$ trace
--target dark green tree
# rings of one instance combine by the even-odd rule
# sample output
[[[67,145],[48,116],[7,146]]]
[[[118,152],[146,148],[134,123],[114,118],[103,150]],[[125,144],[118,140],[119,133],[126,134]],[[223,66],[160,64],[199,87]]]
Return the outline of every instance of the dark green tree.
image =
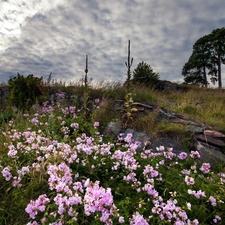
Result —
[[[188,61],[184,66],[182,70],[182,74],[184,77],[184,81],[187,83],[199,84],[199,85],[207,87],[208,83],[207,76],[207,72],[208,70],[212,71],[213,65],[211,59],[211,44],[209,40],[209,36],[203,36],[202,38],[198,39],[194,45],[193,46],[193,51]]]
[[[218,76],[218,87],[221,88],[222,88],[222,79],[221,68],[221,64],[225,64],[225,27],[221,28],[220,28],[213,30],[210,36],[211,47],[212,61],[214,64],[214,70],[211,71],[212,74],[216,75],[217,78]]]
[[[219,28],[212,31],[212,33],[204,36],[197,40],[193,46],[193,51],[187,63],[183,66],[182,73],[184,77],[184,81],[187,83],[195,83],[206,87],[209,83],[207,79],[207,75],[211,76],[209,80],[214,83],[218,81],[218,87],[220,88],[222,87],[221,64],[225,62],[225,28]]]
[[[32,105],[39,101],[40,104],[41,97],[44,93],[44,89],[43,78],[34,77],[32,73],[26,77],[23,76],[18,73],[16,77],[11,77],[8,82],[9,91],[8,100],[10,104],[11,105],[17,107],[18,109],[23,111],[27,109],[28,110],[30,109]]]
[[[140,62],[134,70],[133,73],[133,82],[136,83],[140,84],[144,84],[148,86],[152,86],[153,85],[159,80],[159,73],[155,73],[150,65],[143,61],[141,62]]]

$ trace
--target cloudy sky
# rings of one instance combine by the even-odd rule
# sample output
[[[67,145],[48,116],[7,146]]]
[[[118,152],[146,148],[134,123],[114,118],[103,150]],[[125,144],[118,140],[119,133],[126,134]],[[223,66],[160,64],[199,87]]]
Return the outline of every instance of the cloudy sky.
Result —
[[[98,81],[119,81],[124,82],[126,78],[126,68],[128,41],[131,40],[131,55],[134,59],[132,69],[136,67],[139,62],[144,61],[152,66],[154,71],[159,73],[162,80],[178,81],[182,82],[183,78],[181,74],[182,67],[188,60],[192,52],[192,47],[196,40],[218,28],[225,27],[225,0],[220,0],[28,0],[0,0],[0,82],[7,82],[11,76],[16,76],[18,72],[24,75],[33,74],[37,76],[43,76],[46,80],[51,71],[52,78],[64,81],[79,80],[84,76],[86,54],[89,59],[89,68],[88,77]]]

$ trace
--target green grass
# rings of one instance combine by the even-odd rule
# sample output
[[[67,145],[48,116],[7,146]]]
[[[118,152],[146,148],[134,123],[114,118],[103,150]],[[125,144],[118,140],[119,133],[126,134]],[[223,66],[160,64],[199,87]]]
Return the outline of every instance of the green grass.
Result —
[[[165,108],[166,109],[171,110],[182,115],[187,118],[190,118],[222,132],[225,132],[225,125],[224,120],[225,112],[224,108],[225,104],[225,89],[209,89],[192,86],[186,86],[181,88],[180,91],[171,91],[169,92],[157,91],[152,88],[145,87],[143,86],[132,86],[132,97],[135,102],[139,102]],[[102,101],[102,106],[98,113],[94,112],[92,116],[93,120],[97,119],[104,125],[108,123],[111,119],[114,120],[121,119],[121,114],[113,112],[112,104],[107,105],[107,100],[124,100],[126,93],[125,87],[122,84],[114,82],[101,82],[95,83],[92,81],[89,86],[89,95],[94,99],[100,98]],[[52,86],[53,89],[64,91],[68,93],[72,96],[82,96],[83,90],[83,86],[81,82],[71,82],[68,87],[61,83],[57,83]],[[151,131],[156,134],[158,129],[154,120],[153,116],[149,115],[151,123],[146,123],[145,129],[143,125],[143,120],[149,120],[148,116],[137,120],[133,121],[135,127]],[[11,112],[0,112],[0,122],[11,118]],[[71,103],[79,108],[78,97],[75,97]],[[162,129],[160,129],[160,134],[162,133]],[[168,129],[165,125],[166,131]]]

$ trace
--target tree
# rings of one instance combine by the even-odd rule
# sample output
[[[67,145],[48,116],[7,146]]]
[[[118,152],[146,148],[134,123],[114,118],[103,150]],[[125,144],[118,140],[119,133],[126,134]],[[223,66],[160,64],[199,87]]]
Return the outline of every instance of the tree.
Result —
[[[218,75],[218,87],[221,88],[222,88],[222,81],[221,68],[221,64],[225,64],[225,26],[224,28],[220,28],[213,30],[211,35],[210,36],[211,45],[212,51],[212,60],[215,66],[214,70],[215,72],[213,73],[218,73],[215,75]],[[217,66],[217,70],[215,69]]]
[[[204,36],[197,40],[193,46],[193,51],[187,63],[183,66],[182,73],[184,77],[184,81],[187,83],[196,83],[206,87],[209,83],[207,79],[207,75],[211,76],[210,80],[214,83],[218,81],[219,88],[222,88],[221,63],[225,63],[225,28],[219,28],[212,31],[212,33]]]
[[[155,84],[159,79],[159,73],[155,73],[150,65],[143,61],[141,62],[140,62],[134,70],[133,73],[133,82],[135,83],[151,85]]]
[[[40,97],[43,95],[44,91],[43,78],[34,77],[32,73],[26,77],[22,76],[18,72],[17,77],[13,77],[9,79],[8,83],[9,91],[8,99],[10,104],[16,107],[20,110],[30,109],[31,106],[37,102],[35,101],[40,101]]]
[[[211,53],[211,49],[209,40],[209,36],[205,36],[196,41],[196,42],[193,46],[193,52],[188,61],[184,66],[182,70],[182,75],[185,77],[184,80],[186,83],[190,83],[199,84],[203,86],[207,87],[208,83],[207,78],[207,70],[212,70]]]

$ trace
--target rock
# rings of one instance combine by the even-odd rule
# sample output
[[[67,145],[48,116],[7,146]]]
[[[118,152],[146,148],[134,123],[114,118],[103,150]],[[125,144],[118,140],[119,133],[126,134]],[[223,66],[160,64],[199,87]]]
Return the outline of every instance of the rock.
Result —
[[[124,133],[124,137],[128,136],[126,135],[130,133],[131,133],[133,138],[134,143],[135,142],[138,141],[142,144],[141,145],[138,149],[137,147],[137,152],[139,152],[143,151],[143,149],[147,146],[145,145],[150,143],[150,137],[144,133],[142,132],[138,132],[132,129],[127,129]]]
[[[156,151],[156,147],[163,146],[166,148],[173,148],[173,152],[176,154],[178,154],[185,151],[183,147],[177,142],[172,139],[168,138],[163,138],[151,140],[151,138],[143,132],[138,132],[132,129],[127,129],[124,134],[124,138],[125,137],[130,133],[132,134],[133,140],[134,142],[139,141],[141,142],[141,147],[136,150],[139,152],[140,152],[144,150],[145,149],[151,149],[154,151]]]
[[[137,110],[135,114],[138,115],[136,114],[140,115],[142,114],[143,116],[143,113],[146,115],[152,112],[155,108],[153,105],[149,105],[137,102],[133,102],[135,103],[132,103],[132,108],[136,108],[136,110]]]
[[[132,104],[132,106],[143,107],[141,108],[152,109],[150,110],[154,109],[154,106],[150,105],[143,104],[143,103],[136,102]]]
[[[137,112],[144,112],[145,110],[145,108],[144,107],[134,106],[135,109],[136,107]]]
[[[204,135],[206,135],[212,137],[221,138],[225,138],[225,135],[220,132],[211,130],[204,130]]]
[[[225,148],[225,142],[219,139],[215,138],[211,137],[213,136],[209,136],[202,134],[196,134],[195,136],[197,140],[198,140],[205,143],[218,147],[222,149],[224,146]]]
[[[170,121],[171,119],[171,122],[176,123],[180,123],[186,125],[190,125],[197,126],[201,125],[197,123],[190,120],[181,119],[177,117],[174,115],[174,117],[171,117]]]
[[[208,145],[205,143],[199,142],[201,141],[196,141],[194,144],[194,145],[196,149],[200,154],[201,155],[200,160],[201,164],[202,163],[206,162],[212,164],[210,165],[214,166],[219,163],[224,163],[225,165],[225,156],[218,148]]]
[[[122,111],[124,107],[124,101],[122,100],[114,100],[114,106],[113,106],[115,111]]]
[[[120,133],[121,133],[122,127],[120,123],[118,122],[110,122],[106,127],[103,133],[110,137],[115,138],[117,138]]]
[[[157,120],[168,119],[175,119],[176,117],[173,112],[166,111],[162,109],[160,109],[158,113]]]
[[[143,115],[144,112],[145,116],[154,111],[157,115],[156,116],[156,121],[165,120],[171,123],[178,123],[183,125],[185,130],[192,140],[193,148],[188,150],[196,150],[200,152],[201,156],[200,162],[208,162],[214,164],[214,165],[219,162],[225,162],[225,134],[214,130],[197,121],[192,120],[188,119],[184,116],[172,111],[161,108],[155,106],[143,104],[138,102],[139,103],[133,103],[132,107],[136,107],[138,109],[135,116],[139,117]],[[187,150],[183,148],[181,144],[177,142],[172,138],[164,137],[158,138],[160,139],[151,140],[150,136],[142,132],[138,132],[134,129],[128,129],[124,131],[120,123],[116,122],[110,122],[105,129],[104,133],[113,138],[117,138],[119,134],[124,132],[124,137],[129,133],[131,133],[133,137],[133,141],[140,141],[141,145],[137,150],[138,152],[142,151],[147,148],[156,151],[156,147],[163,146],[166,148],[173,148],[173,152],[177,154]],[[124,101],[118,100],[113,100],[115,103],[111,103],[115,111],[123,109],[124,105]]]
[[[173,148],[173,153],[178,154],[182,152],[186,152],[186,150],[184,150],[184,149],[179,143],[174,140],[170,138],[159,138],[161,139],[153,140],[151,142],[151,150],[152,148],[154,152],[156,149],[156,147],[163,146],[166,148]]]
[[[171,92],[177,91],[181,89],[178,85],[166,80],[159,80],[155,86],[155,89],[158,90],[162,91]]]
[[[203,133],[203,128],[200,126],[196,125],[192,125],[188,127],[188,129],[190,133],[194,133],[198,134],[199,133]]]

